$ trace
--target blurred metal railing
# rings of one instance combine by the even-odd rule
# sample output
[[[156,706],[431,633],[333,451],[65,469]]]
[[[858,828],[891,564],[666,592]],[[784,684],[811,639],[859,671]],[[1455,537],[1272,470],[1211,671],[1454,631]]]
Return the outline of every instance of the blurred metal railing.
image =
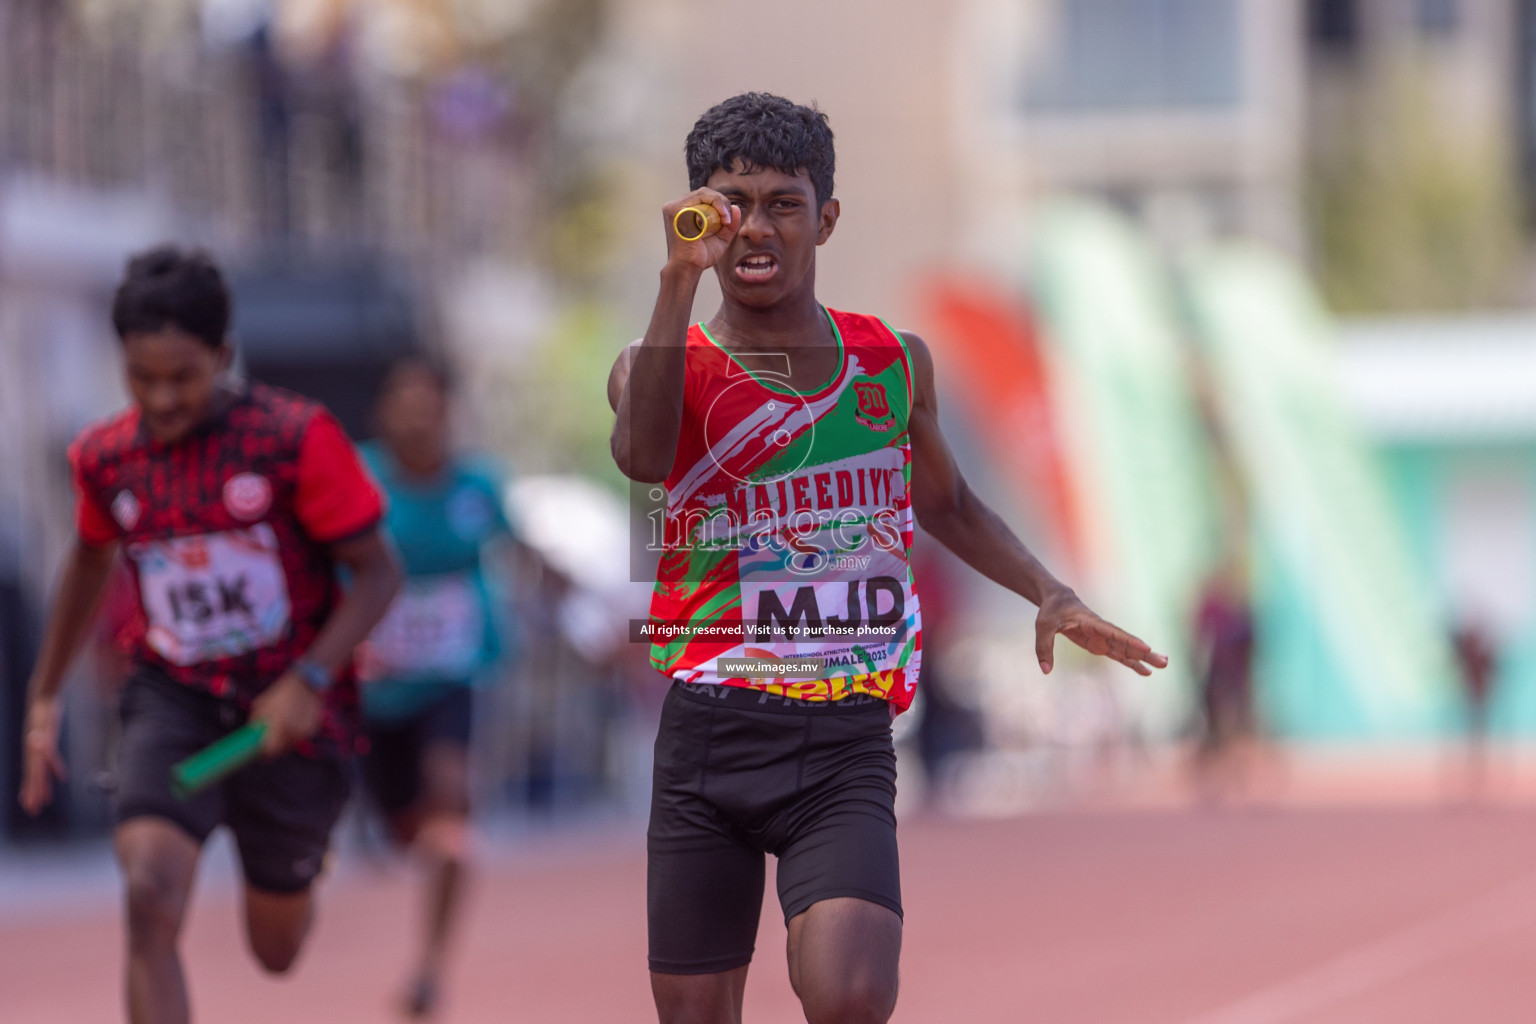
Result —
[[[364,247],[415,263],[489,252],[512,256],[526,245],[533,184],[525,132],[502,110],[474,119],[467,132],[443,113],[446,85],[354,76],[341,59],[298,69],[276,60],[261,34],[240,45],[210,48],[193,33],[149,44],[88,33],[59,0],[0,1],[0,168],[90,189],[144,191],[159,197],[234,249],[280,244],[318,251]]]

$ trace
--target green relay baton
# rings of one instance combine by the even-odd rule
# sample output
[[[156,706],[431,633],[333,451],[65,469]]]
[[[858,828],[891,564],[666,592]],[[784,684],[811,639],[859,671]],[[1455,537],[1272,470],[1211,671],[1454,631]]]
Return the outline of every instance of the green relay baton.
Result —
[[[171,773],[173,791],[179,799],[185,800],[249,763],[258,756],[267,728],[266,722],[251,722],[206,747],[197,753],[173,766]]]

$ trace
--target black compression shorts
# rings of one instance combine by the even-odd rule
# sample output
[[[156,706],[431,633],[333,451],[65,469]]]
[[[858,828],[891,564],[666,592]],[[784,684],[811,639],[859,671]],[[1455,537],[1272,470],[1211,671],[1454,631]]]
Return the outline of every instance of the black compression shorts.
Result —
[[[416,713],[400,720],[367,721],[366,731],[369,747],[363,760],[365,781],[374,799],[386,815],[393,815],[411,808],[418,801],[422,788],[423,757],[428,748],[441,744],[467,750],[471,739],[475,691],[467,684],[443,684],[441,695]]]
[[[778,857],[777,888],[786,923],[818,901],[838,897],[857,897],[902,914],[894,807],[896,770],[888,703],[862,694],[834,703],[788,700],[741,688],[676,684],[665,698],[656,744],[648,850],[649,964],[655,973],[694,974],[728,971],[751,962],[763,898],[766,852]]]
[[[344,806],[350,787],[346,766],[334,756],[311,757],[293,753],[254,762],[183,802],[173,795],[169,779],[172,766],[245,723],[245,714],[232,702],[172,680],[151,668],[140,666],[124,685],[120,710],[122,729],[119,745],[114,818],[118,824],[147,815],[171,821],[200,844],[220,824],[228,825],[234,836],[247,882],[259,890],[278,893],[300,892],[309,886],[322,868],[332,830]]]

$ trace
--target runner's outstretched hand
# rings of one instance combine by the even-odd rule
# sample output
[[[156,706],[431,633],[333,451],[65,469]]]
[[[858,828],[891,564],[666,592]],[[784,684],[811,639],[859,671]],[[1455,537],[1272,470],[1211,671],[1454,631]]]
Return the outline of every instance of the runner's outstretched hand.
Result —
[[[1045,598],[1040,605],[1036,621],[1036,651],[1042,671],[1048,674],[1054,665],[1054,639],[1057,634],[1063,635],[1090,653],[1107,657],[1131,668],[1143,676],[1150,676],[1152,668],[1167,667],[1167,656],[1152,651],[1147,643],[1106,621],[1093,612],[1068,588],[1062,587]]]
[[[66,767],[58,752],[59,712],[57,699],[36,699],[30,704],[25,727],[22,781],[19,799],[20,806],[30,815],[37,815],[52,799],[53,781],[67,778]]]

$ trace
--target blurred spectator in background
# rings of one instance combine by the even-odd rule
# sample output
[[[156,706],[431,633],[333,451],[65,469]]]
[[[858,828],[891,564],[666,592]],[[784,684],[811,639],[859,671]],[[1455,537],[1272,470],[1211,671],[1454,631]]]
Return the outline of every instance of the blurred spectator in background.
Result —
[[[1498,661],[1495,641],[1486,628],[1476,621],[1464,620],[1454,628],[1452,638],[1460,685],[1465,702],[1466,758],[1465,794],[1475,800],[1481,798],[1486,783],[1488,715]]]
[[[392,366],[377,399],[378,439],[363,447],[366,460],[388,496],[387,527],[398,545],[407,575],[404,589],[362,649],[363,703],[370,747],[364,762],[368,785],[395,842],[420,854],[427,873],[426,913],[419,958],[404,998],[403,1011],[414,1017],[430,1015],[436,1006],[443,964],[464,887],[469,841],[469,752],[475,685],[491,678],[506,649],[502,614],[492,599],[485,572],[491,544],[514,537],[502,507],[500,473],[484,460],[454,453],[449,438],[450,395],[447,371],[422,357],[413,355]]]
[[[1201,678],[1199,734],[1195,754],[1196,783],[1202,798],[1220,801],[1229,796],[1242,796],[1248,785],[1252,750],[1257,734],[1252,670],[1255,642],[1254,616],[1244,576],[1236,560],[1228,559],[1211,574],[1203,588],[1196,617],[1194,650],[1203,667]]]

